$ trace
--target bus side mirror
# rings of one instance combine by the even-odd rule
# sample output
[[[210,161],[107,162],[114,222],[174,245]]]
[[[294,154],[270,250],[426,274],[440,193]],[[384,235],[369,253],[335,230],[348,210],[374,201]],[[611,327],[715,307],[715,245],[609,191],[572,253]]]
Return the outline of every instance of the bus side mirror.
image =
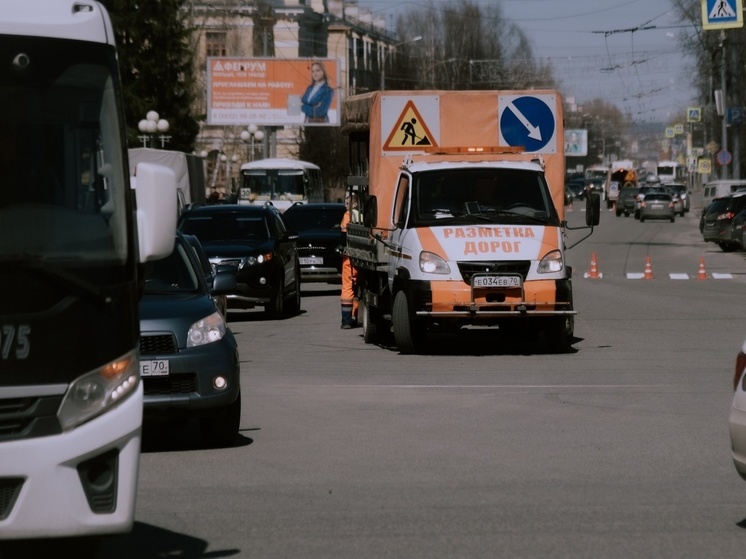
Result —
[[[587,226],[597,226],[600,222],[600,195],[593,193],[586,197],[586,210],[585,214]]]

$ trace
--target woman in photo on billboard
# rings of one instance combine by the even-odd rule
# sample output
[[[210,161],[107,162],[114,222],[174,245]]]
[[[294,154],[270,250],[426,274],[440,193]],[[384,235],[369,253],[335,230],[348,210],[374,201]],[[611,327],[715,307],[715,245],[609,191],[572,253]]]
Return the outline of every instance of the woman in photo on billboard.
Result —
[[[332,88],[328,83],[328,78],[323,62],[312,62],[311,70],[312,83],[309,85],[301,99],[301,108],[307,123],[329,123],[328,113],[333,97],[334,92]]]

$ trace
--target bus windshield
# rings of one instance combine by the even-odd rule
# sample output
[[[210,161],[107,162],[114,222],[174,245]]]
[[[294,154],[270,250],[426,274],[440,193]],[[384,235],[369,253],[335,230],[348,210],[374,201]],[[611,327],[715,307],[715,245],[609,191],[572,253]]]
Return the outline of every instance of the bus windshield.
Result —
[[[44,38],[2,37],[0,41],[0,51],[3,60],[14,60],[18,71],[2,73],[0,80],[0,123],[4,133],[0,137],[0,260],[39,260],[72,263],[77,267],[90,263],[115,262],[124,263],[127,258],[127,209],[125,205],[124,163],[122,159],[119,123],[115,100],[113,51],[103,46]],[[34,71],[25,71],[25,64]]]

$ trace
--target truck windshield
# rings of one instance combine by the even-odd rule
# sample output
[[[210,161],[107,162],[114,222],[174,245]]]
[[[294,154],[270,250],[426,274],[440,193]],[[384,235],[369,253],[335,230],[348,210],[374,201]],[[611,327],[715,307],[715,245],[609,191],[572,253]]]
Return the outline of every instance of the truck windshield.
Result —
[[[441,170],[419,173],[414,185],[413,200],[412,225],[425,225],[444,224],[448,222],[469,223],[491,222],[496,223],[536,223],[559,225],[559,219],[543,176],[535,171],[490,167],[486,168],[468,168]]]
[[[127,258],[127,210],[125,203],[124,164],[121,151],[122,140],[115,100],[114,82],[116,78],[113,49],[93,44],[42,38],[2,37],[0,41],[0,59],[7,67],[0,68],[0,192],[0,261],[20,261],[53,262],[62,266],[73,264],[76,268],[115,262],[124,263]]]

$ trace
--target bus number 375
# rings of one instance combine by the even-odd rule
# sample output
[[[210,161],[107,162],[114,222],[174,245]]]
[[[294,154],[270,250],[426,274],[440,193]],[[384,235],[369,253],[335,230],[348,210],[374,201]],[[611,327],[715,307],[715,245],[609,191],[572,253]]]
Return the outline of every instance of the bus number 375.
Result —
[[[3,324],[0,331],[0,355],[3,361],[14,358],[20,360],[28,358],[30,347],[29,337],[31,330],[30,326],[26,324],[14,325],[16,324]]]

